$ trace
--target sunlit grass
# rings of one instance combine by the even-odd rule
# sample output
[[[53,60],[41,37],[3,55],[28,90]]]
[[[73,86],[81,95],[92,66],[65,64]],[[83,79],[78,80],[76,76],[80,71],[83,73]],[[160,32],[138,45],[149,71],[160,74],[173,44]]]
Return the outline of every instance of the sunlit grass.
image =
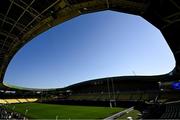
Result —
[[[23,104],[14,104],[8,105],[8,108],[11,109],[13,108],[16,111],[24,115],[25,113],[28,118],[45,119],[56,119],[54,118],[63,119],[102,119],[107,117],[118,112],[122,111],[125,108],[117,108],[101,107],[83,106],[65,105],[57,105],[49,104],[31,103],[27,103]],[[28,111],[28,112],[25,111],[29,110]]]

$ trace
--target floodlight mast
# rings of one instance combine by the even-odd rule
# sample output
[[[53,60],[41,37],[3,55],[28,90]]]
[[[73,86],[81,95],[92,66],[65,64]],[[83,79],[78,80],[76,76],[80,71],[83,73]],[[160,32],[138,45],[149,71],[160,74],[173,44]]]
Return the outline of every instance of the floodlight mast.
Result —
[[[136,74],[134,70],[132,70],[133,75],[136,76]]]
[[[108,10],[109,8],[109,0],[106,0],[107,6]]]
[[[113,78],[111,78],[112,86],[113,95],[114,99],[113,97],[114,106],[116,107],[116,101],[115,90],[114,85]]]
[[[111,101],[111,96],[109,83],[109,78],[107,78],[106,82],[107,80],[107,84],[108,92],[109,100],[110,104],[109,102],[111,108],[112,106],[111,102],[110,99]]]

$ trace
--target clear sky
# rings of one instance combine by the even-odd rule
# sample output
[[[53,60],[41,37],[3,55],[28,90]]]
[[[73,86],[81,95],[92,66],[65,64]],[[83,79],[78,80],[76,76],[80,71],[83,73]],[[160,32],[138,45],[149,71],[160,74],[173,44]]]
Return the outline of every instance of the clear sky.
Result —
[[[139,75],[156,75],[168,73],[175,67],[175,61],[171,51],[160,31],[142,18],[141,17],[112,11],[103,11],[79,16],[55,27],[39,35],[23,47],[15,56],[9,65],[4,79],[7,84],[31,88],[58,88],[84,81],[100,78],[116,76]]]

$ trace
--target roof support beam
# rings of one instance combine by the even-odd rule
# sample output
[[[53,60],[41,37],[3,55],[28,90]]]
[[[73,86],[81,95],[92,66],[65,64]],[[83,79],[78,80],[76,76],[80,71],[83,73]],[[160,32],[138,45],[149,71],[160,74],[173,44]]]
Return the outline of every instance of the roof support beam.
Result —
[[[8,24],[12,26],[13,26],[16,21],[14,19],[7,17],[6,18],[5,22],[4,19],[5,15],[4,15],[0,13],[0,21],[4,21],[3,22]],[[21,30],[26,26],[18,22],[16,26],[14,27],[21,31]],[[27,29],[26,28],[26,30],[27,30]]]
[[[23,16],[27,10],[35,1],[36,0],[34,0],[29,4],[30,5],[26,7],[26,8],[21,14],[14,24],[10,30],[8,34],[9,34],[12,32],[18,22]],[[5,39],[3,44],[1,48],[2,50],[6,42],[9,37],[9,35],[5,38]]]
[[[28,27],[40,16],[45,12],[48,10],[60,1],[61,0],[57,0],[57,1],[53,3],[48,7],[45,9],[39,14],[30,21],[29,24],[27,24],[24,28],[20,33],[20,34]]]
[[[32,17],[35,17],[37,15],[33,13],[27,9],[26,9],[27,7],[32,10],[34,8],[28,7],[30,5],[28,5],[25,7],[22,6],[18,4],[18,3],[14,1],[13,4],[19,7],[25,11],[25,9],[27,13],[28,12]],[[37,21],[40,21],[41,19],[40,15],[37,19]],[[9,0],[12,2],[14,0]]]
[[[18,39],[18,37],[16,35],[12,34],[10,34],[7,32],[0,30],[0,35],[7,36],[9,36],[9,38],[15,40],[13,39]]]
[[[33,13],[39,14],[39,12],[33,8],[31,7],[29,7],[29,10],[35,12]],[[29,5],[22,0],[18,0],[26,6],[27,6]]]
[[[6,22],[7,15],[8,15],[10,10],[12,7],[14,0],[12,0],[12,1],[7,11],[5,16],[1,25],[1,29],[3,27],[5,20]]]
[[[180,12],[175,12],[177,13],[174,13],[170,15],[163,18],[164,19],[170,19],[177,16],[180,16]]]
[[[32,19],[33,20],[28,23],[30,24],[27,24],[19,34],[18,36],[22,34],[24,31],[25,30],[32,24],[35,20],[45,12],[58,3],[60,0],[57,0],[57,1],[53,3],[45,9],[39,14],[37,16]],[[15,44],[13,44],[9,45],[11,46],[9,49]],[[15,41],[11,42],[13,43]],[[8,49],[8,51],[9,51],[9,50]]]
[[[162,29],[163,29],[176,22],[179,22],[180,20],[180,12],[177,12],[175,13],[163,18],[164,21],[168,23],[167,25],[166,23],[165,27],[164,25]]]
[[[180,6],[173,0],[169,0],[174,6],[180,10]]]

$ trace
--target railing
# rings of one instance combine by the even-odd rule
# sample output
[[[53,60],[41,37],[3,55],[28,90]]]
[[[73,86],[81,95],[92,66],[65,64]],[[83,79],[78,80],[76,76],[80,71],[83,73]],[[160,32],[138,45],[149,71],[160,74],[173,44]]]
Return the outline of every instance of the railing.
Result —
[[[133,108],[135,107],[130,107],[132,108],[129,108],[125,110],[115,114],[111,116],[104,119],[105,120],[112,120],[116,119],[129,112],[135,109]]]

